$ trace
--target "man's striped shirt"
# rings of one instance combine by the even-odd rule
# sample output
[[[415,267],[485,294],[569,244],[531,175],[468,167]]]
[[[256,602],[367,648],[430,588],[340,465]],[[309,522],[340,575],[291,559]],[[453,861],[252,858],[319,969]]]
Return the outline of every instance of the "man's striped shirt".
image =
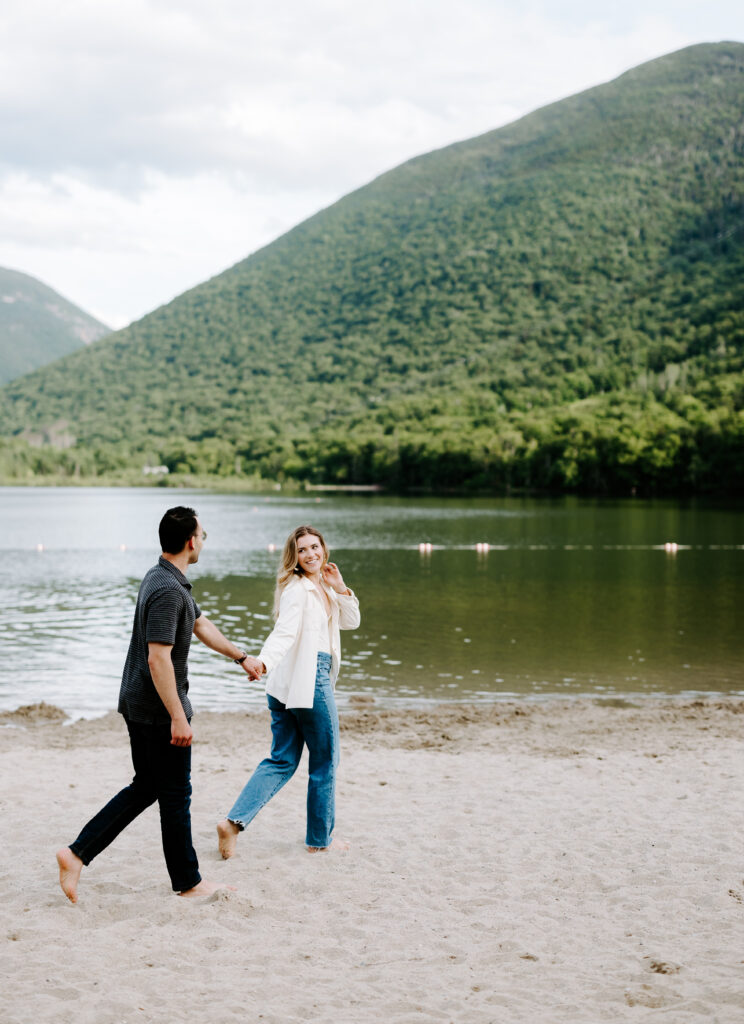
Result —
[[[195,620],[202,614],[191,593],[191,585],[183,574],[169,561],[161,556],[157,564],[147,572],[140,586],[135,612],[132,636],[121,682],[118,711],[130,720],[143,723],[170,723],[170,716],[155,688],[148,664],[148,642],[172,645],[171,656],[174,668],[178,695],[189,720],[193,712],[188,696],[189,683],[187,662]]]

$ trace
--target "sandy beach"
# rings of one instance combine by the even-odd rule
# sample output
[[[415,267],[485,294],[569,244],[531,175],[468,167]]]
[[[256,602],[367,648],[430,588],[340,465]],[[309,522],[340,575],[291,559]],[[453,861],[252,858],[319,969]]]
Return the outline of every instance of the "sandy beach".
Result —
[[[599,701],[585,699],[389,711],[365,704],[343,714],[337,835],[352,841],[350,854],[309,856],[304,849],[305,765],[240,838],[234,859],[220,860],[214,827],[269,744],[265,714],[199,713],[195,718],[193,832],[204,876],[237,888],[194,903],[171,894],[161,852],[156,809],[150,809],[82,874],[79,904],[70,906],[58,887],[54,851],[72,840],[88,816],[130,779],[128,741],[119,715],[67,724],[60,712],[44,707],[0,715],[3,841],[3,1024],[134,1024],[138,1022],[431,1022],[596,1024],[603,1021],[738,1022],[744,1020],[744,702],[739,699]]]

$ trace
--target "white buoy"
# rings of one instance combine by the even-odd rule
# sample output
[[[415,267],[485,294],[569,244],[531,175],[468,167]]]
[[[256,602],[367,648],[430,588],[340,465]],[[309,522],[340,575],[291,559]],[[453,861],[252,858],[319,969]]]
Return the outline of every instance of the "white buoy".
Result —
[[[122,543],[119,545],[119,549],[121,552],[125,552],[127,549],[127,548],[126,544]]]
[[[490,549],[490,545],[486,542],[480,542],[476,544],[476,551],[480,554],[487,554]]]
[[[36,551],[39,552],[43,552],[44,550],[44,546],[41,542],[36,545]]]
[[[666,542],[664,546],[665,552],[672,554],[676,554],[678,550],[678,544],[675,542]]]
[[[433,549],[433,545],[429,542],[421,542],[418,546],[419,552],[423,554],[430,554]]]
[[[267,550],[271,553],[275,552],[276,548],[276,544],[270,543]]]

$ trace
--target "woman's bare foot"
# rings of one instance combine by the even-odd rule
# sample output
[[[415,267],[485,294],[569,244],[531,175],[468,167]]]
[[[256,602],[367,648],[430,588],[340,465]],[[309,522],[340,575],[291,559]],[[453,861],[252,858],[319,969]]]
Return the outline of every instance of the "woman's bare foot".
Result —
[[[81,872],[84,865],[82,860],[67,847],[57,851],[56,857],[59,868],[59,879],[61,888],[72,904],[77,903],[77,888]]]
[[[179,895],[187,898],[202,897],[211,895],[219,890],[237,891],[234,886],[215,883],[205,880],[201,880],[197,885],[187,890],[179,892]]]
[[[224,859],[228,859],[233,856],[236,846],[237,840],[240,830],[236,824],[227,819],[223,819],[217,826],[219,851]]]
[[[328,847],[316,847],[306,846],[307,852],[313,853],[330,851],[335,852],[347,852],[350,848],[350,843],[346,841],[334,838]]]

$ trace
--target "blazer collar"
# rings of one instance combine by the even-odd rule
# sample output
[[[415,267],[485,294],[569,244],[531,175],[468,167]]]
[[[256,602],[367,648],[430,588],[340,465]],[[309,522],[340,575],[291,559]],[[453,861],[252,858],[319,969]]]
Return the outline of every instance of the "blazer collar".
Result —
[[[315,592],[315,584],[306,576],[302,575],[297,577],[297,578],[306,591],[311,592]],[[337,597],[336,593],[330,588],[324,585],[322,587],[331,600]]]

